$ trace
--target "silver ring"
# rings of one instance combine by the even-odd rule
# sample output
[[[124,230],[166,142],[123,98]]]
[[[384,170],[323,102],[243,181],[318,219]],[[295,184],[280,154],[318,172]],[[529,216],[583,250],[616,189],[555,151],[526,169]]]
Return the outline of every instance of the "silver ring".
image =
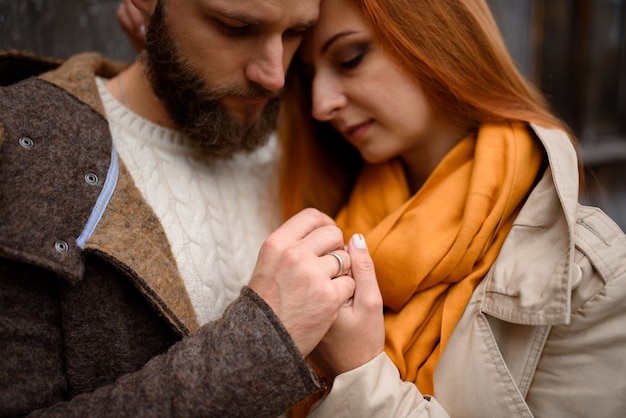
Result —
[[[339,254],[334,251],[332,251],[328,253],[327,254],[332,256],[336,258],[339,264],[338,266],[338,270],[335,276],[331,277],[333,279],[342,275],[344,268],[344,263],[343,259]]]

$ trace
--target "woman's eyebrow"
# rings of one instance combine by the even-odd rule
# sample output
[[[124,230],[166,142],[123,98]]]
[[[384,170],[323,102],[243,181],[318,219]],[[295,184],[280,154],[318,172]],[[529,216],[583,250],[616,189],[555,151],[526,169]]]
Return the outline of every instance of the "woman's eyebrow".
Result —
[[[340,32],[336,34],[329,39],[322,45],[321,49],[321,53],[324,54],[330,47],[333,43],[342,38],[353,34],[358,33],[355,31],[343,31],[345,32]]]

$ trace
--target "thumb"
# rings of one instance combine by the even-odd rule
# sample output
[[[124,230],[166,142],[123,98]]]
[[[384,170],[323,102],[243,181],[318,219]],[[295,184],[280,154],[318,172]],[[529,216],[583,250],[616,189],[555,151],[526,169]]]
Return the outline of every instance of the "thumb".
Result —
[[[382,300],[376,276],[374,263],[367,247],[366,242],[362,234],[354,234],[349,241],[348,249],[351,259],[351,272],[356,286],[354,294],[354,305],[361,305],[382,304]]]

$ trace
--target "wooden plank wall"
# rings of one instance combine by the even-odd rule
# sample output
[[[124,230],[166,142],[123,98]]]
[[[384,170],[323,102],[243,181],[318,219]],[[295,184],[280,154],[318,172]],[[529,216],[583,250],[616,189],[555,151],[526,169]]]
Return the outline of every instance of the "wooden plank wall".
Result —
[[[106,54],[112,58],[122,60],[133,60],[135,54],[122,32],[115,17],[115,13],[119,4],[119,0],[0,0],[0,49],[21,49],[58,58],[65,58],[78,52],[87,51],[98,51]]]
[[[619,223],[622,229],[626,229],[626,0],[487,0],[507,44],[520,68],[526,76],[542,89],[550,101],[556,113],[565,120],[578,137],[586,170],[586,188],[581,200],[586,203],[601,207]]]

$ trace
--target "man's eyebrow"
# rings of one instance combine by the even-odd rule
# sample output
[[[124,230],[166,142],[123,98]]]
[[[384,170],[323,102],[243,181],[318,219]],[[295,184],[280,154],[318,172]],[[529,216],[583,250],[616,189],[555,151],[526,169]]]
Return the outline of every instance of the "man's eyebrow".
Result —
[[[324,54],[330,47],[333,43],[342,38],[353,34],[358,33],[355,31],[343,31],[345,32],[340,32],[336,34],[329,39],[322,45],[321,49],[321,53]]]
[[[214,12],[226,18],[244,23],[250,25],[262,25],[268,22],[267,21],[250,15],[240,14],[242,13],[233,12],[222,10],[215,10],[214,8]]]
[[[252,25],[257,25],[261,26],[266,25],[270,25],[272,21],[251,15],[248,15],[243,12],[238,12],[226,10],[215,7],[212,9],[213,13],[220,15],[228,19],[238,21],[245,24]],[[309,20],[305,20],[297,23],[292,27],[304,30],[308,29],[314,26],[316,22],[316,19],[311,19]]]

